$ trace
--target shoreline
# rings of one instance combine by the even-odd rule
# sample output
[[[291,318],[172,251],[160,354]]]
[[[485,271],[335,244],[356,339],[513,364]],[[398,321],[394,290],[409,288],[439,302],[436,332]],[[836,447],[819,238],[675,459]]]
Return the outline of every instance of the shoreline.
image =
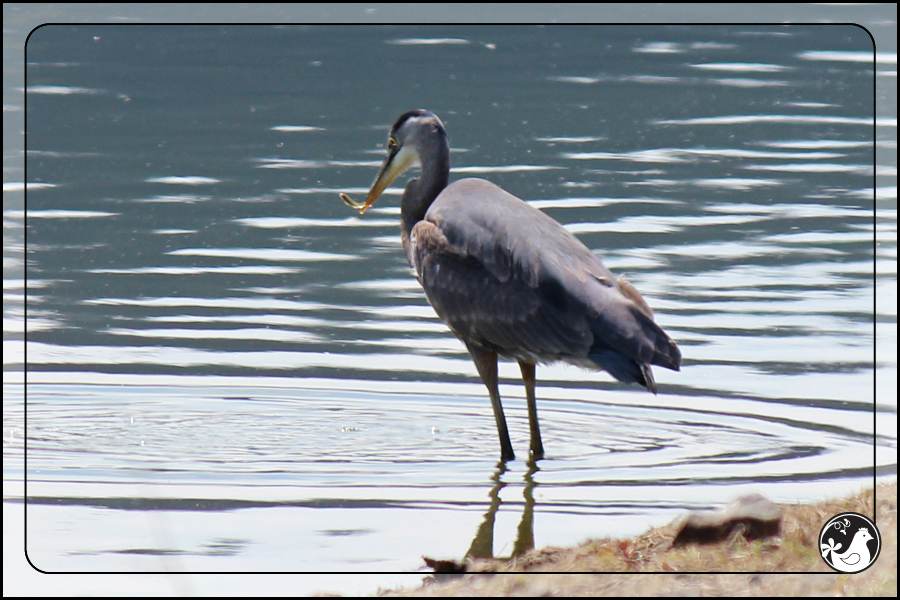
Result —
[[[465,574],[431,574],[419,588],[379,590],[378,596],[657,596],[686,595],[749,596],[897,596],[897,484],[896,480],[865,489],[847,498],[827,500],[811,504],[779,504],[782,511],[781,533],[776,536],[750,542],[738,534],[723,542],[674,548],[672,542],[683,518],[630,539],[596,538],[570,548],[550,547],[529,551],[515,558],[468,560],[457,565],[466,570]],[[833,516],[842,512],[858,512],[874,519],[882,537],[882,553],[872,566],[858,574],[836,573],[819,556],[818,538],[821,527]]]

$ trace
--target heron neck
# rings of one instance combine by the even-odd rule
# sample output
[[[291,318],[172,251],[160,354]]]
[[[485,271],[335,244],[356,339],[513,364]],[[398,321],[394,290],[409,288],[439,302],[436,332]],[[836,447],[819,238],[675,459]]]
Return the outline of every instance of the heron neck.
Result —
[[[449,156],[444,156],[438,165],[430,169],[423,169],[421,176],[411,180],[407,183],[401,202],[401,223],[403,236],[406,240],[415,224],[422,220],[430,206],[447,185],[449,178]]]

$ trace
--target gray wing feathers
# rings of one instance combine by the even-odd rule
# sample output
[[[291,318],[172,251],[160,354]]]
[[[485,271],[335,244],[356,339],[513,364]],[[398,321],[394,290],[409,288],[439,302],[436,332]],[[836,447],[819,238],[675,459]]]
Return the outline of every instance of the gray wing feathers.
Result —
[[[535,361],[560,359],[577,353],[585,356],[590,345],[591,339],[585,318],[568,319],[558,311],[548,309],[537,290],[508,271],[503,281],[476,258],[449,245],[441,230],[427,221],[422,221],[413,228],[412,236],[417,274],[430,302],[440,317],[461,339],[494,349],[504,355]]]
[[[654,389],[652,377],[644,362],[677,369],[681,362],[677,347],[652,320],[652,311],[634,287],[624,279],[617,279],[593,253],[554,220],[491,183],[480,179],[463,179],[445,188],[410,234],[410,256],[429,300],[440,317],[464,340],[491,347],[503,355],[535,361],[589,359],[623,381],[636,381]]]

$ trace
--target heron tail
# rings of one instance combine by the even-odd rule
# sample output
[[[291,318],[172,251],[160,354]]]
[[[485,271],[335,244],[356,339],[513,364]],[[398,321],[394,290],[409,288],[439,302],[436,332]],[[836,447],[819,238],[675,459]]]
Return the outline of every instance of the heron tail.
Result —
[[[627,383],[638,383],[654,393],[658,392],[650,365],[657,365],[679,372],[682,359],[680,350],[673,340],[646,314],[636,309],[628,311],[630,318],[608,318],[613,315],[602,315],[591,323],[591,329],[594,336],[594,342],[588,354],[589,359],[618,380]]]

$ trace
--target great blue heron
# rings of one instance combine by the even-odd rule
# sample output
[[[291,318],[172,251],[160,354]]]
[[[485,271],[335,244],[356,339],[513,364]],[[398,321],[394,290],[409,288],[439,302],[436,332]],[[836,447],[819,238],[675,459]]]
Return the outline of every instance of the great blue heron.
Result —
[[[426,110],[413,110],[402,115],[391,128],[387,144],[388,154],[363,204],[341,194],[342,201],[364,213],[400,174],[418,164],[422,175],[407,182],[401,201],[401,237],[406,256],[436,313],[466,346],[489,392],[498,431],[503,462],[514,458],[498,388],[497,355],[517,360],[525,383],[530,427],[530,451],[534,461],[544,457],[535,401],[535,364],[562,361],[596,370],[603,369],[620,381],[640,384],[655,394],[657,390],[650,364],[680,370],[681,351],[653,319],[653,313],[634,286],[621,277],[617,278],[592,251],[552,218],[485,179],[467,178],[449,184],[449,141],[440,118]]]

